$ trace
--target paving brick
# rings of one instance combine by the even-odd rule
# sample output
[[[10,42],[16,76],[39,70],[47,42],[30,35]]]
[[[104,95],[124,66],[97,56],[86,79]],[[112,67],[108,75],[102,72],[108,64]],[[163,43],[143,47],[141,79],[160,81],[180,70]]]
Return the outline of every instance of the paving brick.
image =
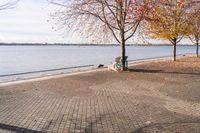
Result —
[[[200,133],[200,99],[196,96],[196,100],[184,99],[179,98],[183,95],[182,89],[191,89],[188,95],[193,96],[195,91],[199,92],[195,87],[199,85],[200,87],[199,76],[191,76],[190,83],[192,79],[194,85],[188,84],[179,87],[179,94],[175,91],[170,95],[162,89],[165,89],[173,92],[173,88],[176,83],[171,86],[168,82],[171,81],[172,74],[155,74],[153,78],[148,74],[145,76],[152,80],[148,81],[141,79],[134,79],[129,75],[120,77],[116,80],[107,81],[101,84],[89,86],[90,90],[96,92],[91,95],[87,96],[82,95],[78,96],[64,96],[55,92],[41,89],[33,90],[28,90],[24,92],[5,96],[0,94],[0,133],[13,132],[21,133],[20,132],[28,133],[32,132],[37,133],[86,133],[129,133],[152,133],[156,132],[163,133],[161,132],[170,133]],[[186,81],[187,76],[182,76],[176,75],[176,82],[181,81]],[[160,81],[156,81],[161,77],[165,78]]]

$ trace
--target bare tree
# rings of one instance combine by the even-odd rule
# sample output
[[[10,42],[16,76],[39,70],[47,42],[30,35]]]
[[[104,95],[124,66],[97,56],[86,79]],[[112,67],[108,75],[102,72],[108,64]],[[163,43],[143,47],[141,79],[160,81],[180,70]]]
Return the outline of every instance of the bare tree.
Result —
[[[94,38],[103,41],[113,41],[113,38],[120,44],[121,48],[121,54],[123,70],[126,70],[125,65],[125,61],[126,51],[125,49],[126,41],[133,37],[141,21],[144,19],[145,15],[151,7],[155,0],[74,0],[68,1],[70,0],[64,0],[59,3],[60,0],[51,0],[48,1],[61,7],[59,10],[52,15],[58,25],[59,28],[78,33],[86,37],[94,39]]]
[[[9,0],[5,2],[0,2],[0,10],[3,10],[13,8],[19,0],[13,0],[15,1],[11,0],[13,1]]]

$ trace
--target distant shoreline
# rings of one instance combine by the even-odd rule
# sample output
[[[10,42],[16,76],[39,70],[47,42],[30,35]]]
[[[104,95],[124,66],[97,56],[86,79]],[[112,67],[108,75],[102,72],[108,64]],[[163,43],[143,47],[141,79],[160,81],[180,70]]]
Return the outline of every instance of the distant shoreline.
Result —
[[[0,46],[121,46],[118,44],[66,44],[68,43],[64,44],[60,43],[50,44],[34,43],[0,43]],[[173,46],[170,44],[126,44],[126,46]],[[195,45],[189,44],[178,44],[178,46],[193,46]]]

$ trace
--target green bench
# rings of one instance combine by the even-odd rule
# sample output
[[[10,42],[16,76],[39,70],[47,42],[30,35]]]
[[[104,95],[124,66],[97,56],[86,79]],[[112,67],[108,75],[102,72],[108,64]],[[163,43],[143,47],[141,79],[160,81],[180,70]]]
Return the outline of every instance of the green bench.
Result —
[[[116,59],[115,57],[115,66],[114,67],[120,70],[122,67],[123,66],[122,63],[121,57],[117,57]],[[128,57],[129,56],[125,56],[125,67],[128,68],[128,59],[127,61]]]

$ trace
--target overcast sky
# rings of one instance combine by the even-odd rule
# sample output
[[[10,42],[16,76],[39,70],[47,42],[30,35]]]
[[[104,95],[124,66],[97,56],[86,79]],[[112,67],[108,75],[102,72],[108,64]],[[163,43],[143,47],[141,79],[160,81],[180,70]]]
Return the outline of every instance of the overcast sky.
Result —
[[[54,6],[49,4],[46,0],[20,0],[14,9],[2,10],[0,12],[0,42],[16,42],[21,43],[21,42],[25,43],[27,42],[36,43],[34,42],[41,43],[61,43],[80,42],[80,39],[76,38],[68,37],[64,37],[64,36],[61,31],[57,31],[57,32],[52,29],[52,27],[55,26],[53,23],[47,21],[50,20],[50,13],[54,12],[57,7]],[[1,1],[0,4],[2,3]]]
[[[51,28],[55,26],[52,21],[47,21],[52,19],[50,18],[50,14],[54,12],[57,8],[60,8],[48,3],[47,0],[20,0],[16,6],[15,8],[6,10],[0,10],[0,42],[6,42],[10,43],[14,42],[21,43],[28,43],[26,42],[33,43],[87,43],[83,38],[82,40],[76,36],[74,37],[69,37],[65,35],[62,31],[55,31]],[[153,43],[166,43],[166,41],[162,41],[154,40],[149,42]],[[135,42],[131,42],[131,43],[135,43],[139,41],[139,43],[143,43],[143,41],[135,40]],[[186,42],[184,39],[183,43],[191,43],[191,42],[187,40]],[[1,5],[3,1],[7,1],[5,0],[0,0]]]

